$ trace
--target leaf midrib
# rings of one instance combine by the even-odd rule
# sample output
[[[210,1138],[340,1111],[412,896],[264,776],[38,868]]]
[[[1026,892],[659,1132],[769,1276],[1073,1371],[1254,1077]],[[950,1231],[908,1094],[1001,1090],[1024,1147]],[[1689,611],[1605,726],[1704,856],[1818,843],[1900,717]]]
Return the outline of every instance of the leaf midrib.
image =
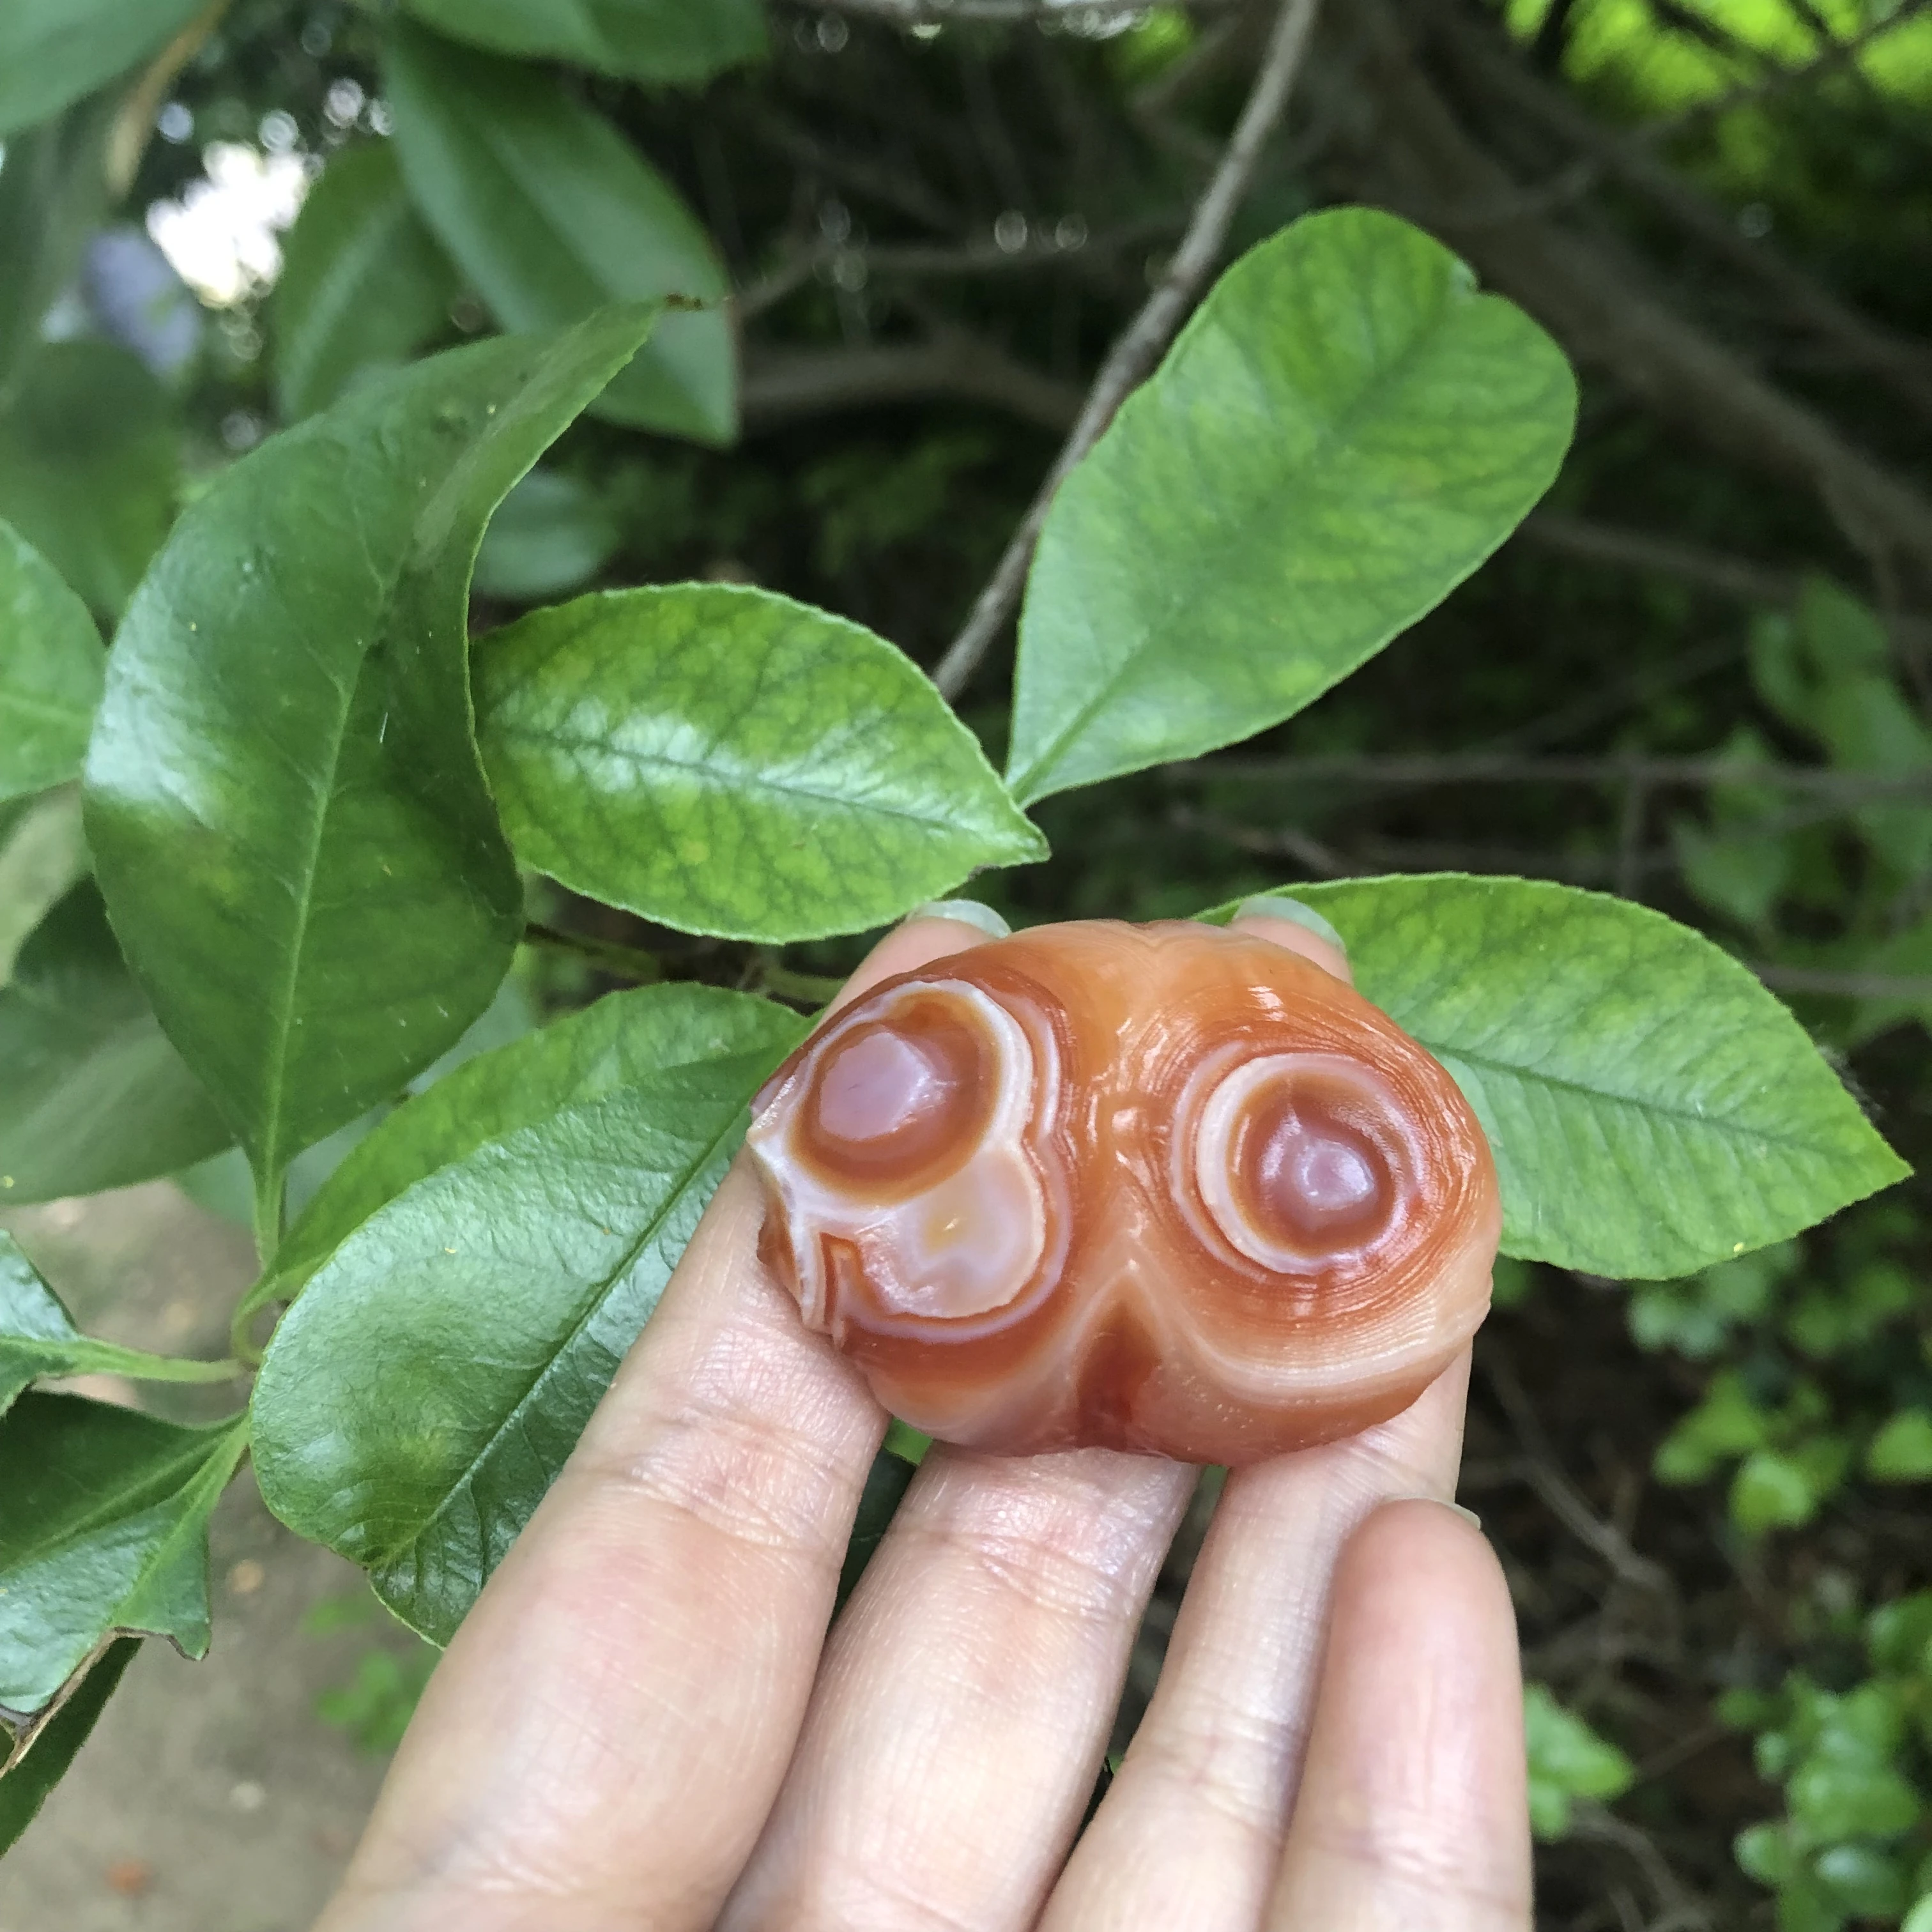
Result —
[[[141,1477],[129,1478],[115,1486],[96,1490],[89,1499],[92,1507],[84,1515],[68,1520],[66,1527],[50,1541],[23,1545],[5,1562],[8,1570],[46,1557],[114,1523],[178,1502],[191,1493],[201,1470],[212,1466],[226,1444],[226,1438],[242,1430],[243,1418],[208,1430],[200,1441],[181,1445],[179,1450],[150,1466]],[[134,1506],[130,1499],[158,1483],[169,1485],[149,1503]]]
[[[721,773],[713,764],[673,758],[659,752],[643,752],[605,740],[572,736],[558,730],[495,722],[495,734],[500,742],[523,742],[574,754],[590,753],[618,758],[641,772],[658,768],[689,774],[706,782],[712,789],[740,795],[760,793],[808,801],[831,810],[897,820],[919,827],[979,836],[972,822],[962,813],[928,814],[886,804],[857,800],[805,784],[783,783],[762,776],[747,779]],[[1007,832],[1012,829],[993,821],[986,830]],[[962,798],[958,802],[963,806],[971,802]]]
[[[1833,1150],[1816,1142],[1741,1124],[1726,1115],[1702,1113],[1668,1102],[1619,1094],[1608,1089],[1591,1087],[1582,1081],[1534,1070],[1525,1065],[1493,1058],[1448,1041],[1434,1040],[1419,1030],[1413,1035],[1433,1056],[1458,1059],[1486,1072],[1580,1095],[1592,1101],[1610,1103],[1739,1139],[1754,1141],[1766,1145],[1794,1149],[1815,1156],[1833,1156]]]
[[[748,1095],[735,1102],[720,1131],[707,1142],[700,1156],[685,1167],[678,1181],[624,1253],[621,1262],[596,1281],[581,1312],[460,1474],[450,1483],[434,1508],[406,1540],[374,1559],[386,1566],[420,1545],[443,1518],[458,1496],[467,1492],[506,1432],[516,1424],[536,1394],[605,1304],[616,1285],[629,1273],[643,1251],[698,1175],[728,1141],[744,1108]]]
[[[1411,364],[1448,325],[1456,290],[1450,285],[1437,311],[1436,325],[1417,336],[1384,370],[1382,378],[1333,418],[1317,436],[1306,459],[1290,472],[1290,488],[1314,472],[1370,411],[1371,399],[1404,378]],[[1151,631],[1144,630],[1112,672],[1106,675],[1056,736],[1047,742],[1024,774],[1010,774],[1007,784],[1018,797],[1022,785],[1054,766],[1072,740],[1079,735],[1154,646]],[[1472,291],[1460,306],[1466,308],[1484,298]],[[1270,491],[1270,498],[1278,498],[1281,490]]]

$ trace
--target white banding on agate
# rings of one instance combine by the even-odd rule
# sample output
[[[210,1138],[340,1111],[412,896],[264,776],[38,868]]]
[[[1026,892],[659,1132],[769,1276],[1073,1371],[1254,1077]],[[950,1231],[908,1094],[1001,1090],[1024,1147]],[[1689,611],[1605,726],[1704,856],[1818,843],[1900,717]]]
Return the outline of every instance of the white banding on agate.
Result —
[[[1235,1143],[1242,1122],[1252,1106],[1276,1083],[1301,1082],[1360,1094],[1384,1121],[1400,1120],[1394,1097],[1360,1064],[1337,1055],[1291,1052],[1246,1060],[1223,1073],[1224,1057],[1198,1069],[1178,1114],[1177,1158],[1191,1160],[1194,1190],[1178,1190],[1184,1205],[1191,1191],[1197,1192],[1221,1239],[1246,1259],[1279,1274],[1303,1275],[1372,1250],[1399,1215],[1410,1178],[1400,1162],[1382,1172],[1346,1142],[1312,1131],[1292,1154],[1291,1184],[1316,1220],[1330,1214],[1343,1226],[1385,1189],[1395,1195],[1367,1240],[1342,1240],[1334,1245],[1284,1240],[1276,1229],[1258,1223],[1243,1198],[1243,1177],[1236,1172]]]
[[[865,1002],[853,1012],[851,1024],[890,1029],[894,1010],[906,1003],[942,999],[988,1042],[996,1083],[994,1103],[978,1140],[938,1179],[910,1198],[886,1204],[847,1191],[798,1156],[796,1138],[820,1064],[847,1030],[836,1023],[815,1045],[753,1124],[747,1143],[780,1198],[799,1276],[796,1289],[807,1322],[841,1336],[844,1312],[832,1304],[824,1253],[827,1240],[844,1241],[859,1251],[863,1274],[884,1312],[914,1318],[967,1319],[1005,1308],[1036,1279],[1049,1246],[1047,1198],[1025,1138],[1030,1122],[1051,1114],[1058,1077],[1049,1040],[1039,1053],[1022,1024],[980,988],[950,982],[913,982],[898,986],[882,1003]],[[864,1053],[850,1085],[820,1096],[820,1126],[839,1132],[840,1121],[825,1119],[826,1106],[852,1113],[850,1138],[887,1139],[893,1122],[915,1118],[929,1065],[914,1040],[880,1030],[845,1057]]]

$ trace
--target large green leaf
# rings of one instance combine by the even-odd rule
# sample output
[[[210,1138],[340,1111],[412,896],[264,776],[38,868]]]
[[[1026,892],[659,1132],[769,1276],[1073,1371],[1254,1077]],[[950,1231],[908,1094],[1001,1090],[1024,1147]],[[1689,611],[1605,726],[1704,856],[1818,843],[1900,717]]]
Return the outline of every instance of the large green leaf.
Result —
[[[735,1030],[746,1024],[741,997],[693,986],[654,986],[609,994],[588,1007],[464,1064],[391,1115],[350,1154],[296,1220],[252,1300],[290,1299],[358,1225],[418,1181],[519,1130],[539,1124],[565,1107],[592,1100],[642,1079],[665,1060],[736,1052]]]
[[[333,157],[307,196],[286,243],[271,309],[277,400],[285,421],[296,421],[334,400],[356,377],[400,364],[446,326],[457,285],[456,273],[414,210],[388,142],[372,141]]]
[[[0,138],[41,122],[129,69],[158,50],[202,10],[207,0],[8,0],[0,9]]]
[[[726,292],[725,273],[704,231],[677,194],[610,124],[551,78],[520,64],[470,51],[416,28],[398,26],[392,35],[382,73],[396,118],[394,142],[410,191],[430,225],[504,326],[514,329],[542,329],[572,320],[613,299],[680,297],[714,302]],[[719,444],[736,434],[736,362],[729,327],[721,309],[667,314],[649,344],[598,400],[596,412],[620,422]]]
[[[451,352],[368,386],[226,470],[187,512],[116,638],[86,773],[88,835],[117,930],[168,1034],[214,1094],[262,1177],[272,1180],[300,1149],[351,1120],[447,1049],[489,1002],[508,965],[521,921],[521,890],[473,748],[467,680],[466,585],[482,530],[510,487],[644,338],[650,310],[608,310],[554,338],[494,341]]]
[[[761,0],[405,0],[410,11],[449,36],[503,53],[556,58],[615,76],[674,85],[697,85],[732,67],[759,59],[766,50],[766,40]]]
[[[24,362],[10,397],[0,407],[0,518],[12,524],[93,610],[110,617],[119,613],[169,530],[179,484],[180,441],[164,392],[145,367],[127,352],[99,341],[65,341],[43,344]]]
[[[1045,844],[1012,802],[970,735],[908,658],[865,628],[768,592],[724,585],[689,585],[596,594],[531,614],[484,640],[476,665],[479,739],[506,826],[520,857],[582,892],[681,929],[772,941],[856,931],[880,923],[956,885],[975,868],[1044,857]]]
[[[1444,874],[1300,884],[1285,889],[1330,919],[1346,939],[1358,986],[1446,1066],[1478,1113],[1494,1151],[1503,1194],[1505,1252],[1606,1276],[1653,1279],[1682,1275],[1795,1234],[1907,1174],[1793,1018],[1746,968],[1697,934],[1641,905],[1549,883]]]
[[[67,1311],[10,1234],[0,1228],[0,1416],[22,1391],[38,1378],[104,1372],[140,1379],[178,1382],[211,1382],[230,1380],[237,1372],[233,1363],[209,1363],[155,1355],[85,1336],[76,1329]]]
[[[0,801],[46,790],[77,776],[103,684],[104,660],[98,634],[86,608],[44,558],[6,524],[0,522]]]
[[[184,1427],[134,1411],[70,1396],[25,1394],[0,1422],[0,1490],[8,1504],[0,1519],[0,1586],[8,1610],[0,1621],[0,1715],[17,1724],[50,1709],[69,1681],[111,1634],[122,1631],[166,1635],[189,1658],[205,1655],[209,1638],[208,1520],[248,1444],[246,1415],[207,1428]]]
[[[79,267],[87,237],[98,225],[109,205],[104,150],[116,104],[105,97],[77,107],[47,124],[5,140],[4,165],[0,165],[0,260],[8,268],[0,283],[0,392],[7,389],[16,366],[38,341],[42,321]]]
[[[477,560],[474,587],[476,595],[528,604],[576,590],[602,568],[618,548],[622,532],[615,510],[592,486],[572,476],[539,468],[530,472],[510,494],[490,523]]]
[[[1438,244],[1390,214],[1350,208],[1310,215],[1252,250],[1223,274],[1153,378],[1133,396],[1059,492],[1043,530],[1022,619],[1009,781],[1022,802],[1228,742],[1275,724],[1306,705],[1436,604],[1500,544],[1554,478],[1573,429],[1575,386],[1561,351],[1509,302],[1478,292],[1467,269]]]
[[[10,981],[0,993],[0,1203],[27,1202],[96,1192],[168,1174],[228,1147],[234,1136],[202,1086],[162,1033],[147,1000],[122,960],[97,886],[88,879],[72,889],[22,948]]]
[[[116,1638],[36,1726],[31,1754],[18,1752],[0,1770],[0,1856],[11,1848],[34,1819],[53,1788],[69,1769],[140,1646],[138,1639]]]
[[[68,785],[28,800],[0,806],[0,988],[10,981],[20,950],[51,909],[88,870],[78,785]]]
[[[705,988],[664,986],[632,996],[622,1053],[639,1077],[470,1149],[403,1191],[350,1235],[314,1276],[272,1339],[254,1394],[256,1470],[265,1499],[284,1522],[366,1565],[384,1602],[424,1636],[445,1642],[562,1464],[618,1363],[650,1315],[744,1130],[749,1097],[802,1030],[797,1018],[766,1003]],[[587,1035],[554,1045],[556,1091],[566,1085]],[[398,1139],[399,1172],[435,1156]],[[506,1092],[484,1102],[517,1112]],[[452,1149],[467,1136],[452,1122]]]

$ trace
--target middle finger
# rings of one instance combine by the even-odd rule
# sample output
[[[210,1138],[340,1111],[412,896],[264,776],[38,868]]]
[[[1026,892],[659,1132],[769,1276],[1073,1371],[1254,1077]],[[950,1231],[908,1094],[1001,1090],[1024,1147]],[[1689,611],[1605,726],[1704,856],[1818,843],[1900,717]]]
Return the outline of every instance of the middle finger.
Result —
[[[721,1922],[721,1932],[773,1928],[889,1932],[966,1925],[986,1932],[1032,1924],[1089,1797],[1138,1620],[1196,1472],[1167,1461],[1093,1450],[1012,1459],[934,1447],[831,1639],[794,1762],[760,1844]]]

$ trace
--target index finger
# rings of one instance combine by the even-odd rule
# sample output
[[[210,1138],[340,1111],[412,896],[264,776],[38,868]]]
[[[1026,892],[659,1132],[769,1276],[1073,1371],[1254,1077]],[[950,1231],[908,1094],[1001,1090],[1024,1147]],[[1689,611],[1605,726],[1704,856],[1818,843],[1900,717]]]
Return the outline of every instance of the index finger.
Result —
[[[562,1473],[464,1624],[424,1696],[346,1880],[317,1932],[461,1924],[470,1932],[552,1924],[632,1923],[640,1909],[658,1928],[709,1925],[758,1832],[790,1757],[831,1611],[844,1544],[886,1418],[852,1368],[800,1322],[796,1306],[756,1259],[761,1202],[753,1179],[737,1164],[712,1199],[650,1323],[622,1366]],[[841,1004],[887,977],[981,942],[976,926],[932,917],[898,928],[879,945],[841,994]]]

